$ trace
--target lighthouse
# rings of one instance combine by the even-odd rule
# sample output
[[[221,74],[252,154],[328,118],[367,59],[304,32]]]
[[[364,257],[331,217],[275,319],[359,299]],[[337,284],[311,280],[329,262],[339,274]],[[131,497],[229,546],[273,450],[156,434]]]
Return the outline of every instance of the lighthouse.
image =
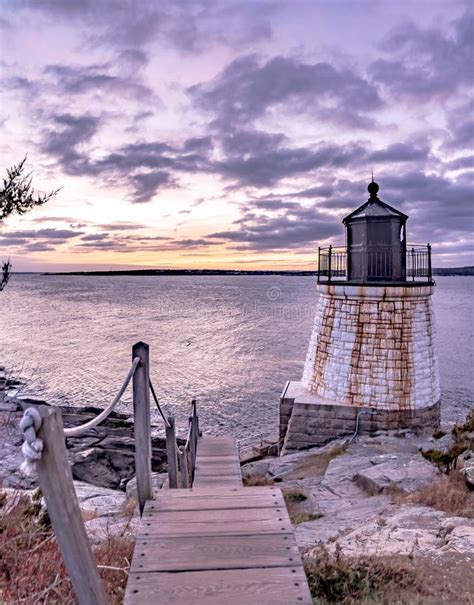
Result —
[[[373,181],[368,185],[369,199],[345,218],[345,245],[318,249],[318,304],[301,380],[287,382],[280,399],[280,420],[279,441],[280,453],[286,453],[321,445],[337,437],[383,429],[418,428],[438,425],[440,412],[440,389],[438,364],[434,344],[435,330],[431,299],[435,285],[432,277],[430,244],[414,245],[407,242],[407,215],[378,198],[379,186]]]

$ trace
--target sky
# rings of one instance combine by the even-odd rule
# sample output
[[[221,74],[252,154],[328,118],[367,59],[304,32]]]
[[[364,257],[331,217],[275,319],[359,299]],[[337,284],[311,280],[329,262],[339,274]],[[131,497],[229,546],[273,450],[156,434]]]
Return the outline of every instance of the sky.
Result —
[[[2,175],[28,153],[27,164],[39,193],[62,187],[58,195],[47,204],[21,217],[10,217],[0,224],[0,256],[9,255],[17,271],[135,268],[316,269],[317,246],[344,243],[343,217],[367,200],[371,170],[380,186],[379,197],[409,215],[408,242],[433,244],[434,266],[474,265],[473,226],[473,184],[474,168],[473,61],[474,29],[473,3],[462,0],[14,0],[0,0],[0,150]]]

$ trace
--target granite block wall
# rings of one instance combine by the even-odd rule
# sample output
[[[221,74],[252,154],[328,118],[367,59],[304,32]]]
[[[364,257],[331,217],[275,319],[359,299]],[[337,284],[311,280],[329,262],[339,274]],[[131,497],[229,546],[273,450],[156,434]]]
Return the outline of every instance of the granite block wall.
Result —
[[[389,410],[409,410],[433,406],[440,398],[439,374],[434,345],[435,331],[431,301],[432,287],[364,287],[319,285],[320,298],[305,364],[302,382],[309,392],[342,404],[358,406],[368,406]]]

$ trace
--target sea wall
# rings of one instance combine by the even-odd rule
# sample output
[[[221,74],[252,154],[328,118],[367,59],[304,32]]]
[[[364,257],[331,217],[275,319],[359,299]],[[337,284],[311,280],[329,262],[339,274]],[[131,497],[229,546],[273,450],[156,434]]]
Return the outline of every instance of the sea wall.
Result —
[[[309,392],[342,405],[375,407],[380,410],[405,411],[415,410],[434,406],[440,399],[439,371],[434,346],[435,331],[431,301],[433,286],[397,287],[367,287],[342,285],[332,286],[319,284],[320,297],[304,369],[302,383]]]
[[[337,438],[353,435],[357,429],[357,434],[372,434],[379,430],[414,429],[414,430],[439,426],[440,402],[424,408],[389,410],[337,404],[307,392],[301,382],[289,382],[283,392],[280,401],[280,419],[279,452],[284,455],[300,450],[321,446]]]

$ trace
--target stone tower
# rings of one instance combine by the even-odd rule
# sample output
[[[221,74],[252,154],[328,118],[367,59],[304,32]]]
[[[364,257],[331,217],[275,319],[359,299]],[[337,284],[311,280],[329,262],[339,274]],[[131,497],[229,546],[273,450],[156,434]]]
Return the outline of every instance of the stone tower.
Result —
[[[339,436],[385,429],[431,426],[439,425],[440,399],[439,373],[434,346],[434,324],[431,299],[434,289],[431,270],[431,246],[409,246],[406,241],[406,222],[408,217],[378,198],[378,184],[372,181],[368,186],[369,200],[342,220],[346,228],[346,246],[319,248],[318,282],[319,301],[306,359],[302,380],[287,383],[280,399],[280,451],[284,453],[319,445]]]

